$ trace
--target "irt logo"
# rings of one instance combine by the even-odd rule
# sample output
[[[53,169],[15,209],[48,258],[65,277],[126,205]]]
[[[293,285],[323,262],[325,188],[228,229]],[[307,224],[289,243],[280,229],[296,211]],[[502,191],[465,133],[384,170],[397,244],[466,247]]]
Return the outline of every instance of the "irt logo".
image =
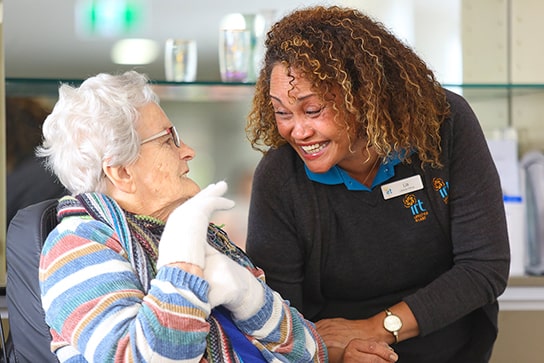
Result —
[[[449,194],[449,182],[444,182],[443,179],[439,178],[433,178],[433,186],[434,190],[438,192],[442,199],[445,204],[448,204]]]
[[[426,220],[427,216],[429,212],[425,208],[422,201],[416,198],[415,194],[407,194],[403,199],[403,203],[405,208],[409,208],[414,218],[415,222],[420,222]]]

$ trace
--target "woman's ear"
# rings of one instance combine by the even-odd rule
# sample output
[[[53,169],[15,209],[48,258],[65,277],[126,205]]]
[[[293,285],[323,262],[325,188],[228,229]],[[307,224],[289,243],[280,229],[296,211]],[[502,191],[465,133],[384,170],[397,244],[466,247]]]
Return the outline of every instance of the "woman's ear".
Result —
[[[134,181],[133,176],[129,167],[123,166],[111,166],[104,162],[102,168],[107,178],[113,186],[123,192],[128,193],[133,193],[136,187]]]

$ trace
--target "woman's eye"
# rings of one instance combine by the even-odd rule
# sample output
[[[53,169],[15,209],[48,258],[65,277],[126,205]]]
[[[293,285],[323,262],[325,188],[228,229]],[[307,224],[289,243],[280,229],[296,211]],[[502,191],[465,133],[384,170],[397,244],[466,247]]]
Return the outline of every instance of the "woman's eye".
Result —
[[[291,114],[289,112],[281,110],[276,110],[273,112],[277,115],[275,116],[282,117],[287,117]]]
[[[306,110],[306,114],[310,115],[311,116],[319,115],[323,109],[325,107],[320,107],[322,108],[314,109],[314,108]]]

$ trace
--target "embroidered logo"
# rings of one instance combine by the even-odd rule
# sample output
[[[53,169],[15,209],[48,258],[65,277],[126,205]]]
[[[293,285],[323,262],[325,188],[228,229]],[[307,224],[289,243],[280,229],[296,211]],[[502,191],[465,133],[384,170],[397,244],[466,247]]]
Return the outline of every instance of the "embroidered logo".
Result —
[[[420,222],[425,221],[429,213],[425,208],[422,201],[416,198],[415,194],[408,194],[404,196],[403,201],[405,208],[409,208],[413,216],[415,222]]]
[[[449,182],[444,182],[442,178],[433,178],[433,187],[435,191],[437,191],[445,204],[448,204],[449,198],[449,192],[448,194],[449,188]]]

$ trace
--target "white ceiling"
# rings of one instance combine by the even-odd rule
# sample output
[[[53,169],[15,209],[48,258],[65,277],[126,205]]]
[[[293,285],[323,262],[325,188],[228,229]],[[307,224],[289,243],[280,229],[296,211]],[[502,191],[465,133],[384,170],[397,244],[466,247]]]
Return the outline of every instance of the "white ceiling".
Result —
[[[27,78],[84,78],[99,72],[116,72],[135,67],[115,65],[110,59],[111,46],[120,38],[87,37],[83,38],[77,35],[74,18],[76,0],[4,0],[4,31],[5,73],[8,78],[18,77]],[[157,80],[164,80],[162,48],[166,39],[172,37],[197,39],[198,49],[198,60],[197,81],[219,81],[219,71],[217,51],[218,29],[221,18],[231,12],[254,13],[264,9],[276,9],[279,15],[302,4],[307,5],[313,3],[308,1],[285,0],[149,0],[148,20],[145,29],[134,35],[154,40],[161,46],[159,57],[151,64],[135,68]],[[321,3],[326,1],[315,1]]]

